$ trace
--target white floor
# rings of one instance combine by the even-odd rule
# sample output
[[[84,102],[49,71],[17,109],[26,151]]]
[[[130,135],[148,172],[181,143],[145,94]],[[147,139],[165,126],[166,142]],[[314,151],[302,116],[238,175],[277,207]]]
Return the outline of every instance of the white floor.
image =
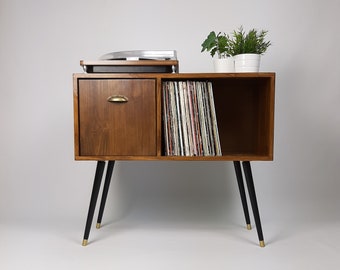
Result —
[[[193,208],[190,215],[185,214],[193,205],[185,205],[181,208],[174,206],[174,201],[172,206],[138,205],[127,215],[114,222],[108,214],[100,230],[92,229],[88,246],[81,246],[85,218],[65,218],[59,221],[25,220],[8,221],[0,223],[0,270],[39,269],[113,269],[117,270],[128,269],[160,269],[164,270],[171,269],[274,269],[340,269],[340,222],[337,207],[325,208],[317,215],[313,215],[313,206],[302,206],[298,209],[294,209],[294,213],[303,213],[303,215],[289,214],[289,206],[284,212],[269,216],[264,207],[262,222],[266,244],[265,248],[259,248],[255,228],[249,231],[244,228],[242,213],[228,213],[218,218],[216,214],[208,211],[201,211]]]

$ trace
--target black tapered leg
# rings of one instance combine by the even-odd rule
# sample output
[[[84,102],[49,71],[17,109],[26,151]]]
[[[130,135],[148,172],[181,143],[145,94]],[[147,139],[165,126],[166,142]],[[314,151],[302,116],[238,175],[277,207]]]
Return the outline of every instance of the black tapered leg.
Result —
[[[109,161],[108,163],[105,180],[102,197],[98,216],[97,223],[96,227],[99,229],[100,228],[103,215],[107,197],[110,184],[113,172],[115,161]]]
[[[263,247],[265,246],[262,229],[260,218],[257,201],[254,183],[252,175],[251,166],[249,161],[244,161],[242,165],[243,165],[243,167],[247,184],[249,194],[253,212],[254,217],[257,231],[259,240],[260,246]]]
[[[234,166],[237,180],[240,194],[242,204],[246,222],[247,228],[249,230],[251,229],[251,225],[248,207],[245,190],[243,178],[242,174],[241,165],[240,161],[234,161]]]
[[[98,161],[97,164],[94,181],[93,186],[90,203],[88,213],[85,229],[83,241],[83,246],[86,246],[88,241],[89,236],[92,222],[95,209],[99,191],[103,174],[105,165],[105,161]]]

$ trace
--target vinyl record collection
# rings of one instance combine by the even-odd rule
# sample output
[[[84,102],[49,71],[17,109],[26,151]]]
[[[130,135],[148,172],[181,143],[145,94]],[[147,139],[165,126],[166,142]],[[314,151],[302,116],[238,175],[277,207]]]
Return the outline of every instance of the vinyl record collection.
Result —
[[[163,123],[165,142],[165,155],[170,156],[222,156],[219,136],[214,101],[212,83],[208,81],[169,81],[162,82]]]

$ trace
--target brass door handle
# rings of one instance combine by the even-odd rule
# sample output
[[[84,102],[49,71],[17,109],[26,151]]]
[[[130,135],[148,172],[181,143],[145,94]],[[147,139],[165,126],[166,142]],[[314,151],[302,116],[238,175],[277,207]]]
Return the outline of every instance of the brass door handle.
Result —
[[[128,102],[128,98],[126,96],[122,95],[113,95],[107,98],[108,103],[109,102],[114,103],[124,103]]]

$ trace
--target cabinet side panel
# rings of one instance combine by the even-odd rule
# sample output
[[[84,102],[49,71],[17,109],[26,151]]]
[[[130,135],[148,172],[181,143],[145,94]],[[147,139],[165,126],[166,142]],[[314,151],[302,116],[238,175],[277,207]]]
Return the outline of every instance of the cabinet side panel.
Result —
[[[258,98],[258,105],[257,114],[258,112],[257,121],[258,130],[257,139],[257,154],[262,155],[268,156],[271,161],[273,158],[273,147],[274,125],[274,78],[272,77],[270,78],[262,78],[257,81],[255,85]]]
[[[76,75],[73,75],[73,101],[74,119],[74,153],[75,157],[79,156],[79,119],[78,114],[79,110],[78,103],[78,79]]]

